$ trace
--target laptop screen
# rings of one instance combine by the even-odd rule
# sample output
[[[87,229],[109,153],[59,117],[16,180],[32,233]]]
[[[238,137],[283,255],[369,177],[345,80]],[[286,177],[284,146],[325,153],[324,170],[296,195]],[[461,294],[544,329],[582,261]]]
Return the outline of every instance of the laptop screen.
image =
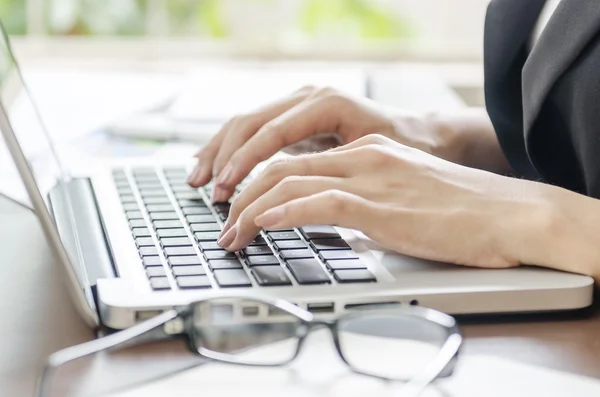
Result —
[[[81,244],[75,237],[70,244],[68,252],[60,238],[49,207],[48,192],[56,186],[65,201],[69,221],[66,226],[72,235],[77,235],[74,219],[76,215],[65,188],[70,179],[61,166],[53,143],[43,123],[38,110],[22,78],[21,72],[11,50],[7,35],[0,23],[0,101],[2,105],[0,109],[0,126],[3,139],[0,139],[0,192],[34,209],[44,230],[50,246],[66,272],[76,308],[90,325],[98,325],[98,319],[92,292],[83,260]]]
[[[50,138],[32,98],[22,78],[21,72],[16,62],[5,34],[0,34],[0,99],[19,144],[29,164],[40,192],[47,204],[47,192],[53,187],[63,174],[61,165],[56,155]],[[31,207],[31,202],[21,178],[6,146],[6,142],[2,139],[0,143],[0,192],[21,203]]]

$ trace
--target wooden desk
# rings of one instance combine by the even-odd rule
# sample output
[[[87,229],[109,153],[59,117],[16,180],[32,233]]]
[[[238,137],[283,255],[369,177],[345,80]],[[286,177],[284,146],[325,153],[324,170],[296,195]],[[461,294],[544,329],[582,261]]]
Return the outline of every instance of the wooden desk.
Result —
[[[57,266],[52,263],[47,246],[33,213],[5,199],[0,197],[0,242],[2,249],[0,288],[2,292],[0,303],[0,394],[8,396],[28,396],[32,394],[38,374],[46,357],[53,351],[91,339],[92,333],[77,316],[61,283]],[[491,354],[525,362],[588,375],[600,378],[600,311],[587,318],[565,318],[522,322],[467,324],[462,327],[466,337],[465,354]],[[109,361],[105,361],[100,365],[110,366],[111,381],[120,376],[128,378],[144,373],[140,380],[153,378],[194,364],[197,359],[186,354],[183,344],[176,341],[171,341],[152,345],[142,346],[111,356]]]

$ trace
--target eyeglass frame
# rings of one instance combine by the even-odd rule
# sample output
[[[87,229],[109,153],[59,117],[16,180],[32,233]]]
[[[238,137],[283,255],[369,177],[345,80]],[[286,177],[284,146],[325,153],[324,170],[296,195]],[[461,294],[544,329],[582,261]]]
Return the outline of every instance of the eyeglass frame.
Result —
[[[360,309],[342,314],[331,320],[315,320],[314,314],[282,299],[259,295],[233,294],[229,293],[216,295],[175,307],[147,320],[115,333],[58,351],[49,356],[38,381],[36,397],[45,397],[49,378],[53,370],[72,361],[114,348],[176,337],[185,338],[190,352],[214,361],[238,365],[258,367],[280,367],[288,365],[296,359],[301,351],[307,336],[316,329],[326,327],[331,333],[336,351],[344,363],[355,373],[379,379],[405,382],[401,389],[403,397],[416,397],[430,384],[436,379],[450,376],[455,367],[463,339],[455,319],[451,316],[433,309],[416,306],[404,306],[382,309]],[[306,328],[303,333],[294,336],[298,341],[295,352],[290,359],[277,363],[251,363],[234,360],[234,353],[222,353],[203,348],[194,342],[198,333],[194,325],[194,309],[198,304],[220,299],[250,300],[277,308],[301,321]],[[340,344],[338,324],[349,319],[373,314],[405,315],[423,319],[443,327],[446,331],[445,341],[436,355],[419,374],[408,380],[384,377],[362,371],[350,364],[344,355]],[[166,330],[167,325],[178,318],[183,322],[183,329]],[[146,339],[141,337],[150,335],[162,326],[162,335]]]

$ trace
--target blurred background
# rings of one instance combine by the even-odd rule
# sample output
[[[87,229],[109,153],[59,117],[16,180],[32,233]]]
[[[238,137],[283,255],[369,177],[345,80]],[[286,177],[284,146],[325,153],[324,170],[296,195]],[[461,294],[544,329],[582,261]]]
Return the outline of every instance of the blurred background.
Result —
[[[170,41],[193,40],[195,44],[193,50],[207,54],[249,55],[274,57],[380,59],[474,60],[481,58],[481,37],[486,0],[211,0],[0,0],[0,15],[10,33],[21,35],[26,38],[76,39],[99,43],[115,38],[136,43],[158,38]]]
[[[168,100],[175,104],[168,109],[169,117],[190,118],[191,110],[203,109],[204,113],[192,115],[203,120],[215,112],[250,109],[281,95],[281,82],[288,79],[285,74],[268,81],[269,76],[288,67],[295,70],[329,70],[329,75],[318,76],[319,84],[343,86],[360,95],[368,94],[361,89],[374,81],[387,92],[376,92],[374,99],[387,104],[421,110],[437,107],[437,103],[483,106],[482,46],[485,11],[490,0],[0,0],[0,18],[11,37],[13,47],[51,133],[62,136],[75,136],[100,129],[126,116],[155,108]],[[341,70],[366,72],[368,80],[342,76]],[[242,76],[224,71],[226,67],[243,68]],[[266,83],[271,85],[269,95],[258,95]],[[254,78],[254,70],[263,70],[260,78]],[[241,98],[240,103],[232,105],[232,99]],[[442,92],[447,85],[451,94]],[[208,134],[216,129],[210,124]]]

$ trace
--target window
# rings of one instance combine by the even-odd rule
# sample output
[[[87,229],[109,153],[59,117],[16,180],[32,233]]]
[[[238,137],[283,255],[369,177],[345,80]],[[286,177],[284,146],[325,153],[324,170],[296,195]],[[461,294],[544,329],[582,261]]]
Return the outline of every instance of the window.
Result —
[[[0,0],[0,17],[10,33],[28,38],[62,39],[67,38],[114,39],[180,41],[190,41],[216,51],[227,47],[233,55],[255,54],[277,57],[297,57],[393,59],[409,58],[442,59],[480,59],[483,19],[488,0],[190,0]]]

